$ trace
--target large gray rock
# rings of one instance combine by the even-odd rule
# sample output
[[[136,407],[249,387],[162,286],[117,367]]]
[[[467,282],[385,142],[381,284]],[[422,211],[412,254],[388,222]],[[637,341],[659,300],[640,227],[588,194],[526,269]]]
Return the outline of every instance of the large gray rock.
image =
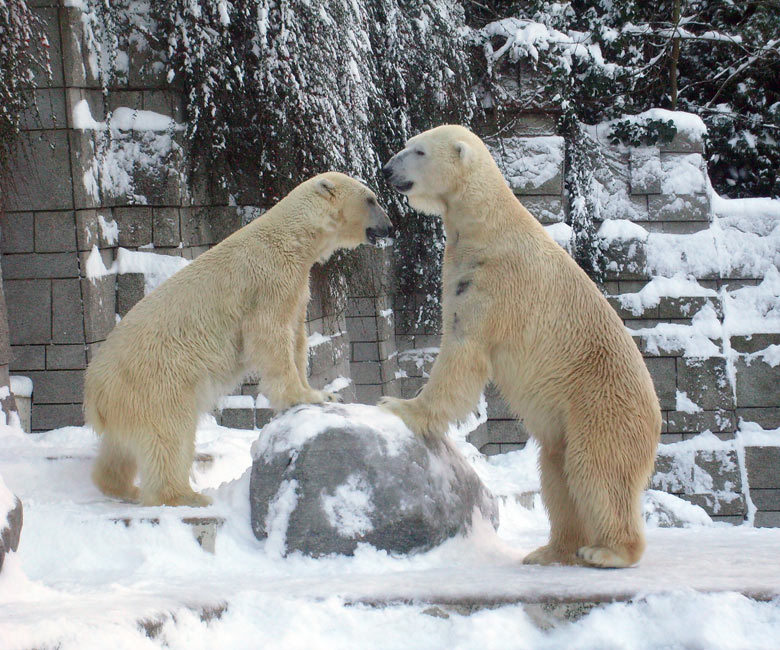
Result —
[[[12,495],[0,478],[0,571],[2,569],[6,553],[17,550],[19,542],[23,520],[23,511],[21,502],[16,496]]]
[[[352,554],[360,542],[395,553],[426,550],[471,527],[473,516],[481,516],[498,526],[497,502],[449,440],[428,446],[409,431],[399,419],[371,406],[330,404],[322,406],[303,406],[292,409],[268,424],[252,447],[253,463],[250,482],[251,523],[257,539],[266,539],[271,550],[284,554],[298,550],[314,557],[333,553]]]

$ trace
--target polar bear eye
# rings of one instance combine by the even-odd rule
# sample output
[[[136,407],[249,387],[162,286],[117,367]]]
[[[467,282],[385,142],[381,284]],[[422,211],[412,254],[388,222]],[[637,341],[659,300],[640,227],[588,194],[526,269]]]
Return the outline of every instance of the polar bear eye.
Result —
[[[417,150],[415,151],[416,155],[420,156],[424,156],[425,154],[425,152],[421,150]]]
[[[370,205],[375,205],[376,202],[374,198],[373,197],[369,197],[368,199],[367,197],[367,203]]]

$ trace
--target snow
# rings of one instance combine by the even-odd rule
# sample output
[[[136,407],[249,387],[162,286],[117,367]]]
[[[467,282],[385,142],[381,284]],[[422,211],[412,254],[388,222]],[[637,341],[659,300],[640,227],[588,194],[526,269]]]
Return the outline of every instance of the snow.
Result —
[[[325,494],[321,496],[323,507],[329,522],[341,535],[348,538],[368,533],[374,529],[369,515],[375,507],[372,501],[373,490],[366,476],[354,472],[347,478],[347,482],[337,487],[332,495]]]
[[[462,648],[657,647],[773,648],[780,628],[780,566],[780,530],[711,524],[699,509],[672,496],[650,492],[648,549],[639,567],[615,572],[583,568],[522,566],[521,556],[547,540],[548,524],[537,494],[528,508],[521,506],[517,495],[538,491],[537,450],[532,443],[524,450],[486,459],[465,441],[465,434],[486,415],[482,406],[470,421],[451,430],[455,442],[500,501],[501,526],[497,532],[479,521],[468,536],[455,538],[426,553],[395,557],[362,544],[353,557],[310,558],[295,554],[282,558],[283,539],[256,540],[249,527],[248,474],[251,446],[261,444],[275,424],[291,415],[287,411],[261,433],[219,428],[211,417],[201,419],[196,451],[215,457],[211,467],[195,466],[192,483],[215,499],[210,508],[142,508],[101,497],[88,478],[98,439],[87,427],[69,427],[30,437],[8,427],[0,428],[0,476],[25,505],[25,525],[19,551],[8,555],[0,579],[0,622],[5,650],[39,647],[84,648],[184,648],[245,647],[432,648],[447,644]],[[357,475],[324,498],[343,527],[361,528],[361,512],[370,507],[368,481]],[[213,555],[200,548],[181,518],[211,516],[224,518]],[[565,603],[571,600],[607,602],[573,623],[556,619],[536,603]],[[279,531],[294,506],[295,486],[287,483],[276,496],[269,512],[272,531]],[[365,418],[396,435],[410,435],[392,415],[383,417],[373,408],[353,404],[354,418]],[[680,529],[654,528],[662,500],[688,526]],[[303,428],[317,429],[333,424],[312,408]],[[154,623],[151,639],[138,621]],[[718,449],[721,441],[705,439],[702,443]]]
[[[326,336],[319,332],[315,332],[307,338],[307,343],[309,348],[316,347],[325,343],[331,340],[332,336]]]
[[[324,386],[323,389],[326,392],[336,393],[348,387],[352,382],[351,378],[342,376],[339,376],[329,383]]]
[[[118,273],[140,273],[144,275],[145,281],[145,294],[149,293],[176,272],[188,265],[190,261],[181,257],[170,255],[165,255],[148,252],[131,251],[120,247],[117,252],[117,258],[112,271]]]
[[[691,414],[701,412],[702,408],[688,397],[686,392],[682,392],[678,390],[676,392],[676,404],[675,408],[677,411]]]
[[[33,393],[33,382],[29,377],[17,375],[12,375],[10,378],[10,389],[13,394],[18,397],[31,397]]]
[[[218,409],[251,409],[255,408],[255,399],[250,395],[229,395],[220,399]]]
[[[597,235],[608,243],[613,241],[634,240],[639,240],[643,241],[647,240],[649,235],[648,231],[641,226],[627,219],[608,219],[603,222],[598,231]]]

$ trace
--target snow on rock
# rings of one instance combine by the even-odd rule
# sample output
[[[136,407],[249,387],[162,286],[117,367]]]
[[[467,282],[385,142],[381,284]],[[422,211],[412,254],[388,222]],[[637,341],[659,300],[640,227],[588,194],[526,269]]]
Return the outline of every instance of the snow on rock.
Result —
[[[3,480],[2,475],[0,475],[0,571],[2,571],[6,554],[17,550],[20,539],[23,518],[22,514],[23,510],[21,501],[12,493]]]
[[[628,310],[635,316],[639,316],[648,309],[658,306],[662,297],[676,298],[691,297],[709,297],[714,298],[718,296],[717,292],[703,287],[695,280],[678,273],[670,278],[659,276],[655,277],[638,292],[617,295],[617,298],[622,308]]]
[[[627,219],[608,219],[603,222],[596,234],[608,244],[613,241],[635,240],[646,241],[649,235],[648,231],[641,226]]]
[[[656,490],[646,490],[643,501],[643,512],[647,526],[657,528],[677,528],[695,526],[708,526],[713,524],[712,520],[703,508],[667,492]]]
[[[253,463],[250,484],[252,529],[259,540],[267,538],[282,555],[296,550],[308,555],[353,554],[360,543],[367,543],[378,549],[400,554],[427,550],[473,527],[475,519],[485,519],[498,526],[498,512],[495,500],[453,444],[445,440],[428,446],[411,433],[398,418],[366,405],[329,405],[296,407],[270,423],[253,446]]]
[[[563,169],[565,142],[561,136],[541,136],[537,137],[511,137],[501,138],[500,145],[490,148],[493,156],[512,190],[520,193],[538,190],[547,184],[560,178]]]
[[[190,261],[181,257],[170,255],[164,255],[148,252],[132,251],[119,247],[113,272],[120,273],[140,273],[144,275],[145,281],[145,294],[149,294],[154,289],[179,270],[188,265]]]
[[[10,388],[12,393],[17,397],[32,397],[33,391],[33,381],[29,377],[18,375],[12,375],[10,378]]]

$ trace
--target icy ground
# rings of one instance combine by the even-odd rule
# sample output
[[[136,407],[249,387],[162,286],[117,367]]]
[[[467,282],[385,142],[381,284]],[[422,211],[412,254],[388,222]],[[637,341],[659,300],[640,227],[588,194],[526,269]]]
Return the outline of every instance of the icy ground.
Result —
[[[224,429],[206,417],[198,432],[198,453],[211,455],[213,463],[195,463],[193,483],[214,497],[214,505],[206,509],[145,508],[106,499],[91,484],[89,474],[97,440],[88,428],[65,428],[29,437],[16,428],[0,426],[0,493],[6,492],[2,482],[23,500],[25,521],[18,553],[8,555],[0,579],[0,646],[1,650],[140,648],[371,648],[780,648],[780,530],[714,525],[682,501],[672,506],[683,520],[708,522],[681,529],[650,528],[647,551],[639,567],[620,571],[557,567],[527,567],[520,564],[523,555],[545,541],[549,527],[538,497],[535,448],[486,459],[465,441],[465,428],[449,432],[502,503],[499,531],[478,523],[467,538],[456,538],[427,553],[397,558],[364,546],[354,557],[307,558],[299,555],[284,558],[251,535],[247,494],[250,447],[259,432]],[[224,518],[213,554],[201,549],[182,517],[211,515]],[[573,622],[556,618],[535,602],[607,601]]]

